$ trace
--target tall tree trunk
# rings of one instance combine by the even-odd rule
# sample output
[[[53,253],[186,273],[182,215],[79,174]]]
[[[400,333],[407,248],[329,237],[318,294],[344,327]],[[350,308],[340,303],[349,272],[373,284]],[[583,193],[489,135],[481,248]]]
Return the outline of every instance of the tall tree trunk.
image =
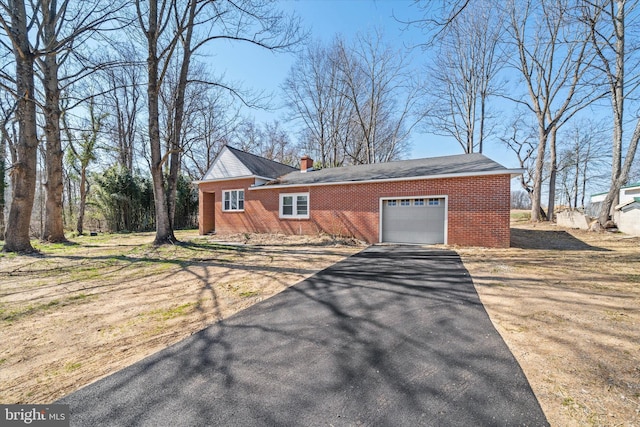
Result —
[[[610,189],[601,206],[601,210],[599,214],[598,221],[603,227],[609,219],[613,208],[619,201],[619,191],[627,177],[621,180],[622,158],[622,149],[624,118],[624,105],[625,95],[624,91],[625,75],[625,57],[627,53],[625,49],[625,0],[615,0],[617,11],[613,19],[614,33],[616,37],[616,41],[614,49],[615,57],[615,74],[609,76],[613,117],[612,165]]]
[[[51,53],[44,57],[44,81],[45,103],[44,107],[46,147],[45,156],[47,165],[46,170],[46,210],[43,240],[51,242],[62,242],[67,240],[64,235],[63,212],[63,154],[61,143],[59,98],[60,94],[57,73],[58,67],[55,54]]]
[[[76,227],[78,234],[83,235],[83,225],[85,213],[86,200],[87,190],[86,185],[87,187],[86,172],[86,167],[83,166],[81,170],[80,189],[79,187],[80,195],[80,201],[78,213],[77,225]]]
[[[43,33],[46,52],[42,61],[42,74],[45,98],[44,109],[46,147],[45,155],[46,163],[46,210],[44,232],[42,239],[51,242],[58,242],[67,241],[64,235],[63,212],[63,155],[61,142],[60,119],[61,114],[60,107],[60,92],[58,78],[58,67],[56,50],[56,34],[57,0],[46,0],[41,2],[40,7],[42,11],[44,29]]]
[[[148,47],[148,57],[147,61],[148,75],[148,85],[147,89],[148,101],[148,112],[149,138],[151,157],[151,163],[150,168],[153,184],[156,230],[156,236],[153,243],[157,245],[174,242],[176,240],[169,219],[163,173],[163,159],[161,153],[161,143],[159,127],[159,61],[157,50],[158,36],[158,7],[157,0],[149,0],[149,26],[147,31]]]
[[[171,134],[170,151],[171,149],[167,193],[168,212],[172,231],[174,229],[175,217],[177,193],[177,186],[180,169],[181,147],[181,138],[184,115],[184,106],[187,87],[191,55],[191,43],[193,31],[193,25],[196,13],[197,0],[191,0],[189,4],[189,17],[186,23],[186,32],[183,41],[183,54],[177,89],[175,104],[175,113],[173,123],[173,133]]]
[[[13,5],[12,21],[14,49],[16,64],[16,86],[19,97],[17,111],[17,115],[19,123],[19,135],[16,149],[17,161],[13,166],[13,178],[14,188],[13,197],[9,214],[4,250],[12,252],[32,252],[33,248],[30,242],[30,229],[31,215],[34,202],[36,178],[37,150],[38,146],[36,116],[36,104],[34,98],[35,87],[34,82],[34,56],[29,43],[24,1],[15,1]]]
[[[72,181],[70,177],[67,177],[67,198],[68,214],[69,222],[71,222],[73,218],[73,202],[72,204],[73,194]]]
[[[586,188],[587,184],[588,170],[589,161],[591,157],[591,141],[589,141],[587,148],[587,152],[584,158],[584,167],[582,171],[582,181],[581,202],[581,206],[584,210],[585,206]]]
[[[555,205],[556,182],[557,174],[557,156],[556,143],[557,127],[553,126],[550,132],[549,136],[550,158],[550,165],[549,188],[547,218],[548,221],[554,221],[555,217],[554,213]]]
[[[579,154],[579,147],[577,144],[576,149],[576,157],[573,186],[574,190],[574,199],[573,203],[576,210],[578,206],[578,199],[580,190],[579,186],[580,168],[580,162],[581,160]]]
[[[5,197],[5,193],[7,184],[6,177],[6,158],[7,140],[4,134],[0,137],[0,240],[5,240],[5,216],[4,214],[6,202]]]
[[[487,94],[483,92],[481,95],[481,115],[479,121],[480,128],[479,133],[479,147],[478,151],[481,155],[483,152],[484,138],[486,114],[486,102]]]
[[[544,215],[541,215],[542,210],[541,203],[541,195],[544,167],[544,160],[545,156],[547,139],[548,135],[543,128],[539,125],[539,138],[536,162],[535,164],[533,188],[532,198],[531,219],[532,222],[537,222],[544,219]]]

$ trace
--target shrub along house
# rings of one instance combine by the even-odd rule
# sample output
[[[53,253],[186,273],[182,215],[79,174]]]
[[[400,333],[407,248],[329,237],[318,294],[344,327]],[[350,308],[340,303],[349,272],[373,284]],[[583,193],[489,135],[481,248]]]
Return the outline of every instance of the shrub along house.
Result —
[[[314,170],[312,160],[304,156],[299,170],[225,145],[201,181],[197,182],[199,189],[199,234],[252,232],[314,235],[320,233],[360,239],[370,243],[384,242],[499,247],[508,247],[510,243],[510,179],[523,172],[518,169],[508,169],[480,154],[469,154]]]

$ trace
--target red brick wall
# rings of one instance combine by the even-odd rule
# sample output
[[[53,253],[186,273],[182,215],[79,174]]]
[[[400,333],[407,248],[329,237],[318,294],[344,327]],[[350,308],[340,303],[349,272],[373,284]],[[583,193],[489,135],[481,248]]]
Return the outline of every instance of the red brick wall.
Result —
[[[218,233],[261,232],[292,234],[317,234],[321,232],[333,235],[350,236],[372,243],[379,242],[379,214],[381,197],[448,196],[448,227],[447,242],[451,245],[497,247],[508,247],[510,239],[509,220],[510,198],[510,175],[504,175],[395,182],[253,190],[248,189],[254,180],[239,180],[200,184],[200,193],[216,192],[214,215],[201,199],[200,221],[202,234],[204,224],[209,224],[215,217],[215,228]],[[279,193],[304,193],[309,192],[310,219],[279,219]],[[245,211],[241,213],[222,212],[222,190],[245,188]]]

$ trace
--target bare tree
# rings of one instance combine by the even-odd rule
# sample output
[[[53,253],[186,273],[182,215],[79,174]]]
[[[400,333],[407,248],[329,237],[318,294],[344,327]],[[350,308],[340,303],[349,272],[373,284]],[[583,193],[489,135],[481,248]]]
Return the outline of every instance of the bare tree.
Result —
[[[244,151],[282,163],[296,166],[298,162],[297,151],[291,140],[288,132],[281,126],[280,122],[276,120],[260,124],[256,123],[255,119],[244,119],[239,125],[236,130],[230,137],[230,142],[235,146]]]
[[[628,177],[629,182],[633,183],[637,183],[640,182],[640,157],[636,157],[629,173],[629,179]]]
[[[96,86],[100,86],[102,94],[99,98],[99,106],[110,113],[103,122],[104,131],[108,133],[115,144],[114,151],[117,162],[128,170],[133,172],[135,161],[137,144],[141,138],[139,113],[143,105],[142,80],[143,70],[142,63],[137,56],[135,47],[130,43],[123,42],[116,44],[116,56],[105,61],[114,62],[117,66],[107,67],[101,71],[97,77]]]
[[[284,129],[279,121],[275,120],[274,121],[265,123],[263,127],[263,141],[260,154],[262,157],[282,163],[297,166],[298,160],[297,152],[292,142],[288,132]]]
[[[192,127],[187,130],[187,135],[183,148],[185,168],[191,179],[201,179],[205,174],[222,147],[227,143],[231,143],[233,136],[237,133],[241,120],[238,107],[233,103],[226,91],[221,88],[201,85],[192,85],[191,94],[188,98],[197,103],[194,107],[188,121]]]
[[[581,120],[572,125],[562,137],[565,142],[563,149],[559,152],[558,170],[560,177],[560,183],[563,190],[562,197],[570,209],[585,208],[585,204],[588,182],[592,187],[601,177],[601,172],[604,168],[606,161],[606,148],[603,135],[604,126],[600,123],[585,120]]]
[[[29,241],[29,224],[33,205],[37,167],[36,159],[38,143],[36,119],[37,107],[41,108],[44,124],[44,133],[46,141],[46,187],[47,191],[46,218],[43,237],[52,241],[64,241],[62,214],[63,175],[60,130],[60,67],[75,51],[75,44],[85,40],[85,36],[98,30],[100,26],[111,19],[111,13],[121,6],[114,1],[106,2],[99,0],[85,1],[80,5],[67,1],[45,0],[33,3],[20,0],[0,1],[0,26],[4,32],[2,46],[13,51],[16,68],[15,75],[2,70],[3,81],[15,83],[15,88],[3,87],[12,92],[18,101],[17,115],[21,123],[18,149],[18,164],[14,166],[16,189],[9,218],[9,233],[5,251],[32,251]],[[35,84],[36,64],[44,98],[37,103],[38,88]],[[86,70],[75,74],[74,79],[82,75]]]
[[[530,195],[526,191],[519,190],[511,192],[511,209],[530,209],[531,201]]]
[[[355,148],[346,152],[351,158],[353,163],[370,163],[385,162],[398,159],[406,149],[406,142],[410,132],[424,117],[424,113],[418,113],[416,109],[421,88],[411,75],[409,58],[401,51],[394,49],[383,41],[383,35],[379,30],[372,33],[358,35],[353,45],[349,46],[341,40],[338,44],[338,63],[345,86],[346,96],[353,108],[351,122],[355,124],[353,138]]]
[[[488,0],[481,0],[469,3],[440,34],[436,41],[437,48],[433,53],[433,62],[428,68],[428,80],[427,93],[431,95],[429,119],[429,130],[445,136],[452,136],[461,146],[465,153],[482,152],[485,138],[488,132],[487,126],[489,117],[487,106],[488,98],[498,93],[497,75],[505,64],[505,59],[501,45],[504,31],[503,10],[496,2]]]
[[[104,24],[115,20],[114,12],[121,7],[118,1],[90,0],[83,1],[81,6],[67,0],[41,0],[33,10],[39,37],[36,42],[37,54],[36,58],[37,74],[41,81],[44,99],[41,104],[44,120],[46,180],[45,187],[47,191],[45,223],[42,239],[52,242],[65,241],[63,218],[63,156],[60,124],[61,108],[60,104],[64,86],[68,86],[92,72],[92,68],[81,65],[77,71],[71,67],[63,68],[70,59],[79,59],[75,53],[79,51],[76,45],[81,45],[92,33],[99,31]]]
[[[2,134],[0,134],[0,240],[4,240],[5,236],[5,214],[6,202],[5,195],[7,191],[7,153],[9,141],[8,134],[6,130],[6,119],[2,125],[3,127]]]
[[[510,124],[503,129],[503,135],[498,138],[511,150],[515,153],[518,159],[520,168],[525,171],[519,178],[520,185],[529,197],[531,202],[533,193],[533,185],[534,169],[536,152],[535,147],[536,133],[533,127],[526,122],[522,113],[515,114]],[[531,203],[527,205],[530,207]]]
[[[24,1],[16,0],[9,2],[0,2],[0,24],[5,35],[9,39],[9,43],[3,42],[4,48],[12,50],[15,63],[15,76],[3,75],[3,81],[15,83],[15,88],[5,87],[5,89],[14,93],[17,100],[16,114],[19,125],[18,143],[16,147],[17,161],[12,165],[13,195],[6,232],[4,250],[15,252],[29,252],[33,251],[30,241],[30,222],[35,194],[38,143],[37,132],[34,69],[35,53],[29,39],[29,30],[34,23],[27,15],[27,9]]]
[[[17,141],[17,136],[15,110],[17,105],[14,99],[5,91],[0,91],[2,98],[0,98],[0,195],[0,240],[5,240],[5,229],[6,223],[5,219],[6,197],[7,190],[11,188],[7,183],[8,164],[15,164],[17,161],[15,148]]]
[[[88,108],[88,114],[89,120],[85,127],[80,133],[80,137],[76,142],[68,123],[66,119],[66,114],[62,114],[62,124],[67,134],[68,144],[68,157],[70,157],[70,162],[78,175],[79,181],[79,196],[78,215],[76,225],[77,232],[82,235],[84,231],[84,221],[88,191],[90,190],[90,183],[88,179],[88,171],[90,164],[96,160],[97,156],[99,134],[100,134],[103,122],[107,115],[98,113],[95,109],[94,98],[90,98]]]
[[[385,162],[399,158],[407,151],[407,140],[411,131],[424,116],[417,107],[421,88],[417,80],[411,75],[410,62],[405,53],[392,48],[384,42],[380,31],[364,35],[360,34],[354,42],[349,44],[338,37],[327,47],[317,44],[306,50],[292,68],[284,86],[292,117],[304,125],[302,135],[303,147],[318,154],[321,167],[339,166],[345,163],[355,164]]]
[[[630,33],[627,20],[633,17],[632,25],[637,25],[638,13],[637,2],[624,0],[594,0],[585,2],[584,15],[591,28],[591,40],[600,62],[595,66],[603,75],[609,90],[611,102],[613,122],[611,184],[600,211],[598,220],[601,226],[605,225],[609,218],[613,206],[617,203],[620,189],[627,181],[640,140],[640,119],[636,120],[635,128],[629,139],[625,142],[625,113],[628,99],[637,89],[640,82],[640,73],[638,73],[639,52],[636,39],[632,44],[627,43],[627,37]],[[623,148],[626,144],[626,150],[623,163]]]
[[[397,19],[398,21],[408,26],[416,26],[422,29],[428,37],[427,41],[423,45],[428,46],[435,42],[457,19],[473,2],[473,0],[414,0],[414,5],[417,6],[419,18],[410,20]]]
[[[212,2],[201,0],[135,0],[139,30],[144,34],[147,53],[147,78],[148,134],[150,153],[150,167],[153,183],[156,217],[156,231],[155,244],[161,244],[175,241],[171,218],[171,200],[175,200],[175,185],[170,184],[166,189],[162,170],[165,162],[170,161],[170,175],[177,176],[177,169],[171,166],[180,163],[170,157],[180,155],[180,148],[176,139],[181,135],[182,117],[181,109],[188,80],[191,58],[196,51],[211,42],[222,39],[248,43],[271,50],[286,49],[298,42],[301,38],[298,20],[281,14],[267,1]],[[168,69],[180,53],[177,65],[180,70],[176,98],[176,107],[173,119],[170,150],[163,153],[160,132],[160,107],[159,98]],[[198,27],[204,29],[198,34],[194,33]]]
[[[528,100],[510,97],[511,99],[527,107],[536,118],[538,130],[538,141],[533,186],[531,221],[541,220],[541,201],[543,177],[547,148],[550,152],[550,165],[548,219],[552,221],[555,196],[555,177],[557,172],[556,155],[556,134],[559,128],[581,110],[592,103],[599,93],[597,87],[587,84],[591,64],[595,56],[590,47],[587,27],[576,18],[576,4],[571,0],[543,0],[538,2],[529,1],[512,1],[509,6],[510,22],[508,31],[515,50],[514,60],[511,65],[518,70],[528,92]]]
[[[340,73],[338,54],[338,39],[330,45],[324,46],[318,42],[313,43],[302,52],[291,69],[283,87],[291,119],[298,121],[304,125],[302,136],[303,144],[310,154],[314,155],[322,168],[340,166],[344,161],[344,147],[350,137],[350,119],[353,114],[353,107],[346,96],[346,89]]]

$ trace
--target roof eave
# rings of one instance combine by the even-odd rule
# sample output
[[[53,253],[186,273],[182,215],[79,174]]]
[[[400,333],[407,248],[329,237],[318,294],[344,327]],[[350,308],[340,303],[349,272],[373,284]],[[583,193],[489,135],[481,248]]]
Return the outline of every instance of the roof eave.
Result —
[[[348,181],[330,182],[300,183],[264,185],[257,187],[251,187],[250,190],[277,189],[283,188],[306,187],[348,185],[373,183],[396,182],[406,181],[427,180],[468,177],[499,175],[509,175],[513,178],[520,176],[526,171],[523,169],[505,169],[503,170],[487,171],[468,173],[443,174],[422,176],[408,177],[359,180]]]
[[[275,178],[261,177],[263,176],[253,175],[245,175],[243,176],[229,177],[206,180],[204,180],[192,181],[192,184],[197,185],[204,183],[216,182],[220,182],[236,180],[249,179],[261,179],[267,181],[271,181]]]

